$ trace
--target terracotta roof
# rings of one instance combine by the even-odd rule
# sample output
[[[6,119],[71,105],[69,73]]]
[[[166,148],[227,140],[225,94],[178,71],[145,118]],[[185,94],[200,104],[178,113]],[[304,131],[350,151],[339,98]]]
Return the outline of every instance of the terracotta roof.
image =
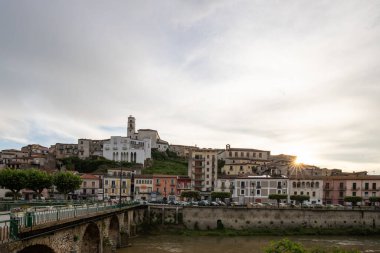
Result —
[[[84,174],[80,176],[82,179],[100,179],[96,176],[91,174]]]

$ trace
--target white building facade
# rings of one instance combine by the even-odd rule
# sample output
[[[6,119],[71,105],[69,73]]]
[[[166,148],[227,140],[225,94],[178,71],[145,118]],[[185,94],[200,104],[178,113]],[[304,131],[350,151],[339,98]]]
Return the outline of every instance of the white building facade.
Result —
[[[151,139],[138,140],[134,140],[127,137],[117,136],[112,136],[109,141],[104,142],[103,147],[103,157],[110,160],[122,162],[129,162],[142,164],[144,165],[146,159],[151,159]]]
[[[323,202],[323,192],[324,194],[323,187],[323,181],[322,179],[314,178],[292,178],[290,179],[289,180],[289,198],[291,194],[292,195],[305,195],[310,197],[310,201],[306,201],[303,203],[310,204],[322,204]]]

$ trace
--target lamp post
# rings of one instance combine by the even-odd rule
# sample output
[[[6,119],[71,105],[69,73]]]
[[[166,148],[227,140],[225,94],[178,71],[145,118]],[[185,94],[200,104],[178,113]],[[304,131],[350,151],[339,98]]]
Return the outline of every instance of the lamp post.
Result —
[[[122,167],[120,167],[120,182],[119,197],[119,206],[121,210],[121,202],[122,192],[121,194],[122,188]]]

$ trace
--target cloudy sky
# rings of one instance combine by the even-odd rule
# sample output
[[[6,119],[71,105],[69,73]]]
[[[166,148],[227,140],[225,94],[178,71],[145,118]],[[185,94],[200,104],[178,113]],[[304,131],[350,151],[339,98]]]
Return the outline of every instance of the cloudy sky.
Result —
[[[78,138],[106,139],[111,135],[126,135],[126,123],[128,115],[135,115],[138,128],[152,128],[158,130],[162,138],[173,144],[186,144],[204,147],[223,148],[227,143],[234,147],[243,147],[269,150],[274,154],[284,153],[298,155],[301,161],[329,168],[339,168],[349,171],[367,170],[371,173],[380,173],[380,1],[280,1],[276,0],[260,1],[155,1],[16,1],[0,1],[0,149],[17,148],[30,143],[38,143],[48,146],[57,142],[76,143]]]

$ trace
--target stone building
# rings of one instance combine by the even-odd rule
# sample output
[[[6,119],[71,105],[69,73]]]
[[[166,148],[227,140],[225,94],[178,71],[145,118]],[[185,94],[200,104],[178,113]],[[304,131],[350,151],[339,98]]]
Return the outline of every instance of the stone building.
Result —
[[[220,172],[224,175],[244,175],[251,174],[249,175],[260,174],[270,174],[271,172],[268,166],[269,162],[270,151],[265,151],[256,149],[236,148],[231,148],[230,145],[226,145],[226,149],[219,154],[219,159],[224,160],[225,163]]]
[[[127,132],[127,136],[131,139],[138,140],[150,139],[151,141],[151,148],[153,149],[157,149],[161,151],[165,151],[169,147],[168,142],[165,141],[161,139],[157,131],[158,130],[148,129],[139,129],[136,133],[136,119],[131,114],[128,118]]]
[[[98,156],[103,156],[103,146],[105,142],[109,141],[109,139],[101,140],[82,139],[78,139],[78,157],[82,159],[91,158],[89,157]]]
[[[61,159],[71,157],[77,157],[78,155],[78,144],[70,144],[56,143],[56,144],[51,146],[49,149],[49,153],[53,154],[54,155],[56,159]]]
[[[173,152],[177,154],[177,156],[185,158],[189,158],[190,151],[194,149],[199,149],[198,147],[194,146],[176,145],[170,144],[168,148],[169,150],[169,151]]]

